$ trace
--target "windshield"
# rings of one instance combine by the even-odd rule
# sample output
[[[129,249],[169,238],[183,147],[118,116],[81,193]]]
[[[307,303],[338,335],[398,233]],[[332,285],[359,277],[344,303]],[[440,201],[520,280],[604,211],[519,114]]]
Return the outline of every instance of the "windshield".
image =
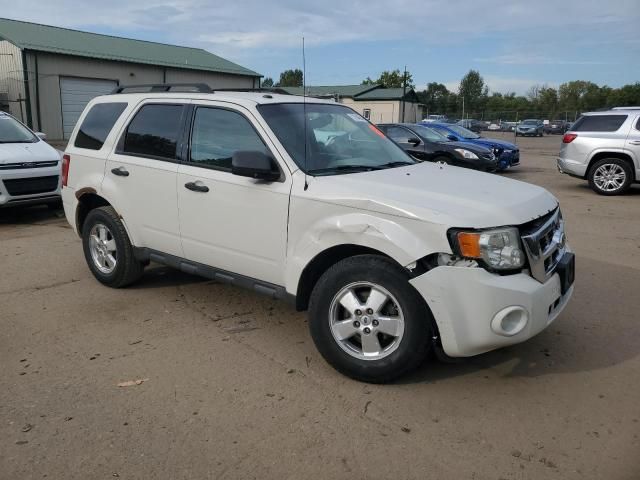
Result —
[[[428,127],[416,125],[411,127],[414,132],[418,135],[424,139],[431,141],[438,142],[446,142],[451,141],[447,137],[434,129]]]
[[[344,106],[312,103],[290,103],[288,104],[265,104],[258,107],[263,117],[297,165],[307,173],[315,175],[326,175],[374,170],[417,163],[374,126],[352,110]],[[306,146],[305,143],[305,122],[306,117]]]
[[[37,137],[31,133],[28,129],[13,118],[7,115],[0,115],[0,143],[32,143],[37,141]]]
[[[525,120],[521,122],[523,123],[521,124],[526,125],[536,125],[540,122],[537,120]]]
[[[477,134],[463,127],[456,125],[448,125],[448,127],[447,128],[454,132],[455,135],[462,138],[467,139],[476,139],[481,137]]]

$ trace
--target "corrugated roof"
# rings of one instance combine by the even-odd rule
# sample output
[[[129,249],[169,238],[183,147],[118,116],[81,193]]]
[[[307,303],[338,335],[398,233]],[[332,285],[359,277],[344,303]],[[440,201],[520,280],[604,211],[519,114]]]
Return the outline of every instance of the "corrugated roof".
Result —
[[[23,49],[102,59],[154,65],[194,70],[210,71],[249,76],[262,76],[257,73],[202,49],[178,46],[99,34],[8,19],[0,18],[0,37]]]
[[[403,88],[378,88],[364,93],[363,93],[354,98],[356,100],[401,100],[403,97]],[[404,98],[409,101],[417,101],[417,97],[413,89],[407,89]]]
[[[379,88],[379,85],[342,85],[340,86],[306,86],[306,94],[310,96],[333,96],[338,95],[342,97],[354,97],[365,92]],[[279,87],[291,94],[296,95],[303,95],[303,87]]]

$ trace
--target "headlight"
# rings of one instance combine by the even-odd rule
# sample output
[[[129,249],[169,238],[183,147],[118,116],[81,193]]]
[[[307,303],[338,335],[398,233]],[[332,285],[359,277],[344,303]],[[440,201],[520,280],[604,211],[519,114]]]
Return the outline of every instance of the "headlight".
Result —
[[[525,256],[521,246],[519,233],[517,228],[504,228],[474,232],[453,231],[450,236],[454,251],[463,257],[482,260],[490,268],[500,270],[510,270],[523,267],[525,262]]]
[[[460,148],[455,149],[455,151],[462,156],[467,159],[478,159],[478,156],[474,153],[468,150]]]

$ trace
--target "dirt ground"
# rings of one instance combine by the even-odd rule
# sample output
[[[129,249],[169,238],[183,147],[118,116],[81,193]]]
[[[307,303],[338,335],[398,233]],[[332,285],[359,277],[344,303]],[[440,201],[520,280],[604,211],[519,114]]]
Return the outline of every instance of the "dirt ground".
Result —
[[[526,343],[452,364],[430,363],[394,385],[376,386],[355,382],[336,373],[319,356],[310,339],[305,316],[283,303],[161,267],[150,268],[136,286],[118,291],[99,286],[85,265],[80,242],[60,215],[43,208],[0,213],[0,478],[5,479],[251,479],[391,479],[640,479],[640,317],[638,303],[640,280],[640,187],[623,197],[606,198],[594,194],[584,182],[558,174],[554,164],[561,137],[520,139],[523,164],[504,175],[547,187],[560,199],[571,244],[577,255],[577,287],[568,308],[550,328]],[[143,384],[118,388],[119,382],[142,379]]]

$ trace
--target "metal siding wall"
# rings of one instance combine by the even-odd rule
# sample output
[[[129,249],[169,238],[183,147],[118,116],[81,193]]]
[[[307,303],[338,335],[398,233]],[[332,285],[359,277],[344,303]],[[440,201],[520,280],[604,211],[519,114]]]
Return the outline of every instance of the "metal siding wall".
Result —
[[[63,138],[63,127],[60,82],[60,77],[72,77],[114,80],[121,85],[155,83],[162,83],[164,67],[94,59],[38,52],[39,87],[42,124],[41,129],[53,140],[59,140]],[[208,84],[212,87],[225,88],[250,88],[254,85],[252,77],[247,77],[209,72],[192,71],[166,68],[166,82],[183,83],[203,82]],[[32,102],[35,113],[35,98],[32,94]]]
[[[16,47],[8,41],[2,40],[0,43],[0,92],[6,93],[9,103],[9,112],[25,123],[27,118],[26,111],[25,93],[21,50]]]

